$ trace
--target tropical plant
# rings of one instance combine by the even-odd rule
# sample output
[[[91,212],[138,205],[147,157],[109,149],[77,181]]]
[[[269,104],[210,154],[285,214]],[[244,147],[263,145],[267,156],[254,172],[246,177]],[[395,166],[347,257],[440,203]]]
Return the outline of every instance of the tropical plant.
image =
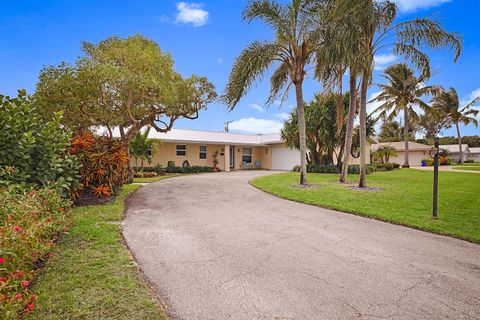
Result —
[[[409,168],[409,141],[411,138],[409,132],[409,124],[412,119],[418,119],[418,115],[415,111],[414,106],[418,106],[424,110],[431,108],[420,98],[426,95],[435,93],[438,88],[431,86],[425,86],[424,82],[427,78],[423,75],[417,78],[412,70],[405,63],[401,63],[386,67],[384,76],[387,80],[388,84],[378,84],[382,92],[371,101],[383,102],[374,112],[379,112],[380,117],[385,117],[389,122],[401,112],[403,112],[404,124],[404,129],[405,155],[403,167]]]
[[[291,4],[284,5],[275,1],[259,0],[250,1],[243,13],[243,18],[249,22],[255,19],[259,19],[274,29],[275,37],[274,41],[255,41],[246,47],[236,60],[229,78],[223,98],[229,109],[233,109],[255,81],[263,75],[272,64],[277,66],[271,78],[271,90],[267,104],[270,104],[278,98],[284,88],[287,88],[284,98],[292,84],[295,88],[296,100],[296,108],[299,130],[300,168],[300,184],[306,184],[306,147],[305,124],[305,111],[303,95],[303,83],[306,72],[306,66],[314,57],[316,51],[321,45],[321,25],[316,17],[319,17],[316,2],[304,0],[293,0]]]
[[[459,125],[461,124],[466,125],[473,124],[478,127],[478,121],[476,117],[480,111],[472,109],[480,100],[480,95],[462,107],[459,100],[458,94],[454,88],[451,88],[447,91],[444,89],[437,93],[432,99],[431,103],[433,108],[441,110],[448,115],[448,117],[453,125],[455,125],[457,133],[457,140],[459,147],[459,163],[463,163],[462,139]]]
[[[393,146],[389,145],[385,145],[378,147],[373,153],[373,157],[380,160],[381,163],[384,164],[389,163],[390,156],[391,157],[393,157],[397,155],[396,149]]]
[[[80,171],[82,187],[75,195],[78,203],[96,201],[96,198],[107,198],[115,195],[126,181],[129,176],[129,163],[128,148],[122,141],[102,136],[96,136],[89,131],[85,130],[77,131],[72,140],[70,153],[81,156],[82,160],[82,167]]]
[[[58,66],[48,66],[41,71],[35,94],[46,116],[58,111],[64,111],[65,116],[62,122],[67,126],[76,130],[84,128],[91,129],[99,126],[105,129],[111,138],[113,129],[118,127],[121,141],[127,145],[144,126],[149,125],[159,132],[168,132],[178,118],[196,119],[199,112],[217,97],[213,86],[207,78],[194,75],[185,79],[173,69],[174,62],[171,55],[162,51],[157,43],[140,35],[135,35],[126,38],[110,37],[96,44],[86,42],[82,43],[83,56],[73,65],[62,63]]]
[[[447,32],[443,29],[439,21],[426,18],[418,18],[393,24],[397,13],[397,7],[395,3],[390,1],[360,0],[336,0],[332,15],[336,20],[353,19],[359,31],[359,39],[362,56],[362,67],[360,72],[362,79],[360,90],[360,142],[361,148],[359,186],[362,187],[366,186],[366,145],[367,141],[366,126],[366,118],[367,92],[371,82],[374,63],[374,57],[379,51],[391,47],[394,54],[404,57],[422,71],[422,77],[429,78],[431,73],[430,68],[429,57],[421,50],[425,47],[431,48],[436,47],[449,47],[455,51],[455,62],[461,52],[461,40],[458,34]]]
[[[405,130],[401,123],[397,121],[384,121],[380,129],[380,133],[378,137],[380,142],[398,142],[404,140],[404,134]],[[416,122],[419,120],[415,120],[417,121],[412,125],[410,121],[408,134],[409,136],[409,140],[411,141],[415,139],[415,133],[417,125]]]
[[[424,114],[420,115],[420,116],[417,122],[420,131],[422,131],[425,135],[425,139],[431,144],[433,144],[434,138],[440,134],[442,130],[451,126],[451,120],[448,114],[443,109],[435,108],[431,108],[426,110]]]
[[[50,119],[42,120],[40,116],[41,112],[38,107],[36,101],[27,96],[25,90],[19,90],[18,97],[14,98],[0,95],[0,188],[13,184],[32,185],[38,187],[49,187],[54,188],[66,198],[79,187],[79,179],[78,172],[81,164],[77,157],[68,153],[69,143],[71,136],[71,132],[61,127],[60,123],[62,119],[61,113],[52,114]]]
[[[149,125],[144,131],[136,134],[134,138],[130,143],[130,155],[134,158],[135,162],[135,167],[138,167],[138,160],[140,159],[141,162],[140,171],[143,172],[144,164],[145,159],[150,165],[152,158],[152,153],[156,145],[161,143],[159,139],[154,139],[148,138],[151,128]]]
[[[320,165],[322,164],[333,165],[335,156],[337,164],[340,163],[343,155],[343,141],[345,134],[345,124],[343,121],[339,123],[336,113],[338,99],[337,94],[331,93],[326,93],[316,94],[314,99],[310,103],[305,106],[306,145],[308,150],[307,159],[308,164],[313,164]],[[285,121],[281,132],[282,140],[286,141],[288,147],[299,149],[298,117],[295,111],[292,111],[289,118]],[[348,93],[342,96],[343,112],[345,116],[348,107],[349,95]],[[339,140],[334,132],[337,132],[339,127],[342,134]]]

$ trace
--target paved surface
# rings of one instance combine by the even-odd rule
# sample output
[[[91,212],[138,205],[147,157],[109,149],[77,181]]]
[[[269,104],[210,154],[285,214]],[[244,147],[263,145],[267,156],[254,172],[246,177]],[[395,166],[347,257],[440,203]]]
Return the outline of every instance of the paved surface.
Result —
[[[464,167],[467,169],[452,169],[455,167],[451,166],[439,166],[439,171],[455,172],[459,172],[472,173],[480,174],[480,171],[468,170],[467,168],[469,167]],[[419,166],[415,166],[410,168],[420,170],[433,171],[434,169],[434,167],[433,166],[423,167]]]
[[[279,199],[256,189],[247,183],[250,178],[270,173],[257,171],[194,175],[164,180],[143,187],[130,198],[123,228],[125,238],[140,266],[165,302],[171,319],[380,319],[480,319],[480,246],[466,242],[342,213]]]

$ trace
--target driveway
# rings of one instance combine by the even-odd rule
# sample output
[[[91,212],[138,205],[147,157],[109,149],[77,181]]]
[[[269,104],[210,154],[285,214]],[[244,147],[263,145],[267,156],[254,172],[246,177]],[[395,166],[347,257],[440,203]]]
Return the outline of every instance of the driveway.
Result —
[[[241,171],[237,172],[194,175],[163,180],[143,187],[128,199],[123,231],[126,241],[138,263],[164,302],[170,319],[316,319],[480,319],[480,246],[466,242],[360,217],[280,199],[256,189],[247,183],[254,177],[272,173],[263,171]]]

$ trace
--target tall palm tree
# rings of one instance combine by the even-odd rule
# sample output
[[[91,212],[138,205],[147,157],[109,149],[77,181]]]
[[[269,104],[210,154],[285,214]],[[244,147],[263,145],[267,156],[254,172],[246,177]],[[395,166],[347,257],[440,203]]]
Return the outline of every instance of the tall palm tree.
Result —
[[[378,84],[382,92],[370,102],[378,101],[383,103],[373,112],[380,112],[380,117],[384,117],[390,121],[403,111],[404,121],[404,125],[405,157],[403,167],[409,168],[409,124],[412,118],[419,118],[413,107],[418,106],[424,110],[431,108],[420,98],[428,94],[433,94],[439,87],[427,86],[423,84],[426,79],[424,74],[417,78],[412,70],[405,63],[399,63],[386,68],[384,76],[388,82],[387,84]]]
[[[461,108],[457,92],[452,86],[448,91],[442,90],[432,98],[432,107],[435,109],[440,109],[447,114],[451,122],[455,125],[457,133],[457,137],[459,148],[459,158],[458,163],[463,164],[463,154],[460,129],[459,125],[461,123],[465,125],[472,124],[478,127],[478,122],[476,118],[480,110],[471,109],[480,101],[480,95]]]
[[[306,151],[305,118],[303,91],[303,83],[306,72],[306,67],[314,58],[315,53],[322,44],[318,10],[318,5],[315,1],[301,0],[292,0],[292,4],[284,5],[272,0],[254,0],[249,3],[243,13],[243,18],[249,22],[255,19],[259,19],[271,27],[275,32],[276,38],[272,41],[255,41],[244,49],[234,63],[224,95],[222,99],[228,105],[229,109],[233,109],[255,81],[259,78],[273,65],[277,67],[271,78],[271,91],[267,104],[271,104],[276,98],[280,96],[283,89],[287,88],[283,96],[282,101],[293,84],[295,88],[296,100],[296,111],[298,116],[300,160],[300,184],[306,184]]]
[[[360,0],[337,0],[334,15],[337,19],[352,18],[356,20],[356,24],[360,30],[360,39],[363,56],[363,66],[361,72],[360,105],[360,145],[360,166],[359,187],[366,187],[366,114],[367,92],[371,82],[374,63],[374,55],[381,50],[386,50],[389,46],[393,51],[393,53],[404,57],[418,68],[426,78],[430,77],[430,68],[429,57],[420,50],[424,47],[432,48],[437,47],[450,47],[455,53],[455,62],[461,53],[461,40],[458,34],[444,31],[440,22],[426,18],[418,18],[393,24],[397,13],[397,6],[393,1]]]

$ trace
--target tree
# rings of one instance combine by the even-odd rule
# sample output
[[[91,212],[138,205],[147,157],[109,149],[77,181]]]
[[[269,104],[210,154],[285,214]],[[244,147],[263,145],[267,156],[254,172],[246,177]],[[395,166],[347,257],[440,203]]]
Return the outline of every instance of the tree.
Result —
[[[344,152],[342,142],[345,135],[345,129],[346,127],[344,122],[338,122],[337,112],[337,103],[338,99],[337,94],[329,93],[316,94],[314,100],[305,106],[306,138],[306,144],[308,149],[307,160],[308,163],[317,165],[324,164],[333,165],[334,159],[340,164]],[[297,115],[295,111],[291,111],[290,118],[285,121],[281,132],[282,140],[286,141],[288,147],[299,149],[299,139]],[[347,92],[342,98],[343,112],[345,116],[348,107],[349,95]],[[341,138],[337,139],[336,133],[338,130],[340,126]]]
[[[360,142],[361,146],[359,186],[362,187],[366,186],[366,144],[367,140],[366,129],[366,114],[367,92],[371,82],[374,63],[374,56],[379,50],[391,47],[394,54],[404,57],[415,65],[422,73],[422,77],[430,78],[430,70],[429,57],[420,50],[424,47],[432,48],[437,47],[449,47],[455,51],[455,62],[461,53],[461,39],[457,34],[446,32],[438,21],[426,18],[418,18],[393,24],[397,13],[397,6],[392,1],[358,0],[337,0],[333,15],[338,19],[354,19],[360,34],[360,45],[362,49],[363,65],[360,72],[362,78],[360,90]]]
[[[130,143],[130,154],[135,160],[135,165],[138,169],[138,159],[142,160],[141,161],[141,170],[143,173],[144,163],[145,159],[151,164],[152,151],[154,146],[160,143],[160,139],[149,139],[148,137],[151,127],[147,127],[144,132],[138,132],[135,136]]]
[[[476,117],[480,111],[472,109],[480,100],[480,95],[464,106],[461,107],[458,95],[455,89],[451,87],[448,91],[443,89],[432,98],[432,108],[442,110],[447,114],[452,124],[455,125],[457,133],[457,139],[459,147],[459,163],[463,163],[463,158],[462,141],[459,124],[461,123],[465,125],[473,124],[478,127],[478,122]]]
[[[85,42],[81,45],[84,56],[73,65],[65,63],[44,68],[40,73],[35,95],[46,116],[57,111],[64,111],[64,124],[74,129],[98,127],[105,127],[111,136],[114,128],[118,128],[122,142],[127,145],[143,126],[149,125],[159,132],[168,132],[178,118],[196,119],[199,111],[206,108],[208,103],[212,102],[216,96],[213,85],[205,78],[194,75],[185,79],[173,69],[173,59],[168,53],[162,52],[157,43],[140,35],[135,35],[127,38],[111,37],[96,44]]]
[[[411,69],[405,63],[399,63],[386,68],[384,77],[388,80],[388,84],[378,84],[382,91],[373,101],[383,102],[374,112],[380,112],[380,117],[386,117],[387,120],[391,120],[397,116],[400,112],[403,112],[404,120],[405,157],[403,167],[409,168],[409,140],[411,139],[409,129],[409,124],[412,118],[418,119],[418,115],[413,107],[418,106],[424,110],[431,108],[420,98],[426,95],[435,93],[438,88],[424,85],[425,76],[416,77]]]
[[[281,93],[283,89],[287,87],[285,94],[292,85],[295,87],[296,103],[296,110],[298,119],[299,133],[300,165],[300,184],[305,184],[307,180],[306,173],[306,158],[305,109],[303,95],[303,83],[306,72],[305,67],[313,58],[321,43],[321,32],[319,27],[318,20],[314,19],[316,10],[315,2],[304,0],[293,0],[291,4],[283,5],[275,1],[261,0],[254,0],[249,3],[243,13],[242,18],[250,22],[254,19],[259,19],[271,27],[275,33],[275,39],[271,41],[254,41],[243,50],[235,62],[228,81],[223,98],[229,109],[233,109],[255,81],[263,75],[273,64],[277,67],[271,78],[271,91],[267,104],[271,104]]]
[[[374,157],[380,159],[381,163],[389,163],[390,156],[391,157],[393,157],[397,155],[396,149],[392,146],[388,145],[383,145],[385,146],[380,146],[373,154]]]
[[[432,144],[435,137],[439,135],[442,130],[451,126],[451,121],[447,113],[442,109],[437,109],[431,108],[426,110],[424,114],[420,116],[417,122],[420,131],[421,131],[425,134],[425,138]]]

